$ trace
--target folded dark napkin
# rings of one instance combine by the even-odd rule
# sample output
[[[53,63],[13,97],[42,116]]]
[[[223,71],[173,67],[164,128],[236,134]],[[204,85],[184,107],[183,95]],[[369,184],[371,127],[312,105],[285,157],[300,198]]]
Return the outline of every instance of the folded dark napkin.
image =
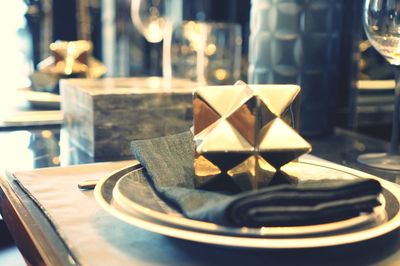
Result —
[[[193,135],[189,132],[155,139],[133,141],[131,145],[132,151],[137,160],[144,166],[146,177],[160,196],[168,203],[181,211],[186,217],[194,219],[213,222],[221,225],[254,227],[267,226],[289,226],[317,224],[337,221],[357,216],[363,212],[371,212],[374,207],[380,204],[377,198],[382,189],[378,181],[371,179],[343,180],[333,180],[329,179],[316,181],[300,182],[296,184],[283,184],[270,186],[254,191],[233,194],[229,191],[213,192],[199,189],[195,189],[193,160],[194,150]]]

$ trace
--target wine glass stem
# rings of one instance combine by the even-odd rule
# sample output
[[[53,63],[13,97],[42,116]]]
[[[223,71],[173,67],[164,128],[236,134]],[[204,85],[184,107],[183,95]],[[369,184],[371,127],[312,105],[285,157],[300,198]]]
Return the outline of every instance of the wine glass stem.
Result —
[[[394,66],[394,70],[396,82],[395,91],[395,98],[394,109],[392,127],[391,140],[389,149],[388,153],[391,154],[400,154],[399,147],[399,136],[400,132],[399,132],[400,110],[400,66]]]
[[[157,76],[158,74],[158,68],[159,56],[158,45],[151,43],[150,58],[150,75],[153,76]]]

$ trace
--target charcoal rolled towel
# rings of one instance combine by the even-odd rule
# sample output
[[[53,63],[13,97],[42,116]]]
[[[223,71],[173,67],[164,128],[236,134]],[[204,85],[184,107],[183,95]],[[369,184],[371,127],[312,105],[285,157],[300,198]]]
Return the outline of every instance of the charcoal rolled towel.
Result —
[[[337,221],[357,216],[361,213],[366,213],[371,212],[374,207],[380,204],[377,197],[382,189],[378,181],[368,179],[350,181],[326,180],[310,183],[305,183],[297,185],[283,185],[272,187],[268,187],[257,191],[240,194],[223,203],[223,206],[218,207],[219,211],[214,209],[200,209],[189,215],[198,219],[212,221],[220,224],[242,226],[256,227],[263,226],[286,226],[319,224]]]
[[[334,180],[330,179],[301,182],[297,184],[289,184],[270,186],[253,191],[233,194],[225,191],[215,192],[195,189],[194,182],[193,153],[194,155],[193,135],[189,132],[155,139],[133,141],[131,145],[132,151],[137,160],[145,167],[143,173],[155,190],[167,203],[176,208],[189,218],[212,222],[227,226],[245,226],[249,227],[272,226],[287,226],[308,225],[333,222],[357,216],[363,213],[371,212],[375,206],[381,205],[378,199],[382,189],[380,183],[373,179],[359,179],[351,180],[340,179]]]

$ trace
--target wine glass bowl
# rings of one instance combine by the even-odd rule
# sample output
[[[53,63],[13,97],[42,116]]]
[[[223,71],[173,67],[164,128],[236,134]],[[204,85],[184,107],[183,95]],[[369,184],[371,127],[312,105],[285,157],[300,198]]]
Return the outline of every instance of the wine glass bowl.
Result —
[[[366,0],[364,19],[364,23],[363,23],[366,34],[373,47],[392,65],[400,65],[400,1],[393,1],[394,4],[387,3],[386,5],[381,4],[376,0]]]
[[[175,78],[188,79],[195,82],[199,85],[225,85],[232,84],[240,78],[241,48],[242,41],[241,32],[241,26],[235,23],[184,21],[175,25],[168,36],[170,47],[164,49],[170,60],[164,67],[166,75],[169,79]]]
[[[377,168],[396,171],[400,171],[399,131],[400,107],[400,0],[392,0],[388,1],[376,0],[365,0],[363,12],[363,24],[367,37],[374,48],[392,65],[396,81],[395,92],[395,99],[392,129],[392,133],[389,150],[385,153],[373,153],[360,155],[357,160],[363,164]]]
[[[132,21],[135,27],[141,32],[148,42],[153,43],[157,43],[163,41],[166,21],[165,15],[166,15],[166,0],[132,0],[131,5],[131,15]]]

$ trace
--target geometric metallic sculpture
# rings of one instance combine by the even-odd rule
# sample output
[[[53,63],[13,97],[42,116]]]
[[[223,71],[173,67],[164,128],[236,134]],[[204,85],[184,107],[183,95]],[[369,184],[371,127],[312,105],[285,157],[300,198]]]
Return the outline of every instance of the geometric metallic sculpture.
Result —
[[[235,187],[239,191],[253,190],[268,185],[280,167],[306,153],[311,151],[311,145],[300,136],[288,123],[292,118],[283,117],[288,111],[300,92],[300,87],[296,85],[248,85],[240,81],[236,86],[210,86],[198,88],[194,94],[193,102],[194,120],[194,137],[196,148],[194,167],[195,171],[195,183],[198,188],[210,188],[217,184],[228,184]]]
[[[58,90],[58,83],[61,78],[98,78],[105,74],[107,70],[103,64],[92,56],[92,52],[93,46],[91,42],[86,40],[79,40],[77,41],[57,41],[50,44],[51,55],[38,64],[38,71],[35,71],[30,77],[32,85],[32,89],[42,91],[48,91],[53,92]]]
[[[64,76],[75,76],[93,78],[98,78],[106,72],[105,66],[99,61],[92,57],[92,52],[93,46],[90,41],[82,40],[76,41],[57,41],[50,44],[50,49],[52,56],[47,58],[39,64],[39,68],[42,72]]]

